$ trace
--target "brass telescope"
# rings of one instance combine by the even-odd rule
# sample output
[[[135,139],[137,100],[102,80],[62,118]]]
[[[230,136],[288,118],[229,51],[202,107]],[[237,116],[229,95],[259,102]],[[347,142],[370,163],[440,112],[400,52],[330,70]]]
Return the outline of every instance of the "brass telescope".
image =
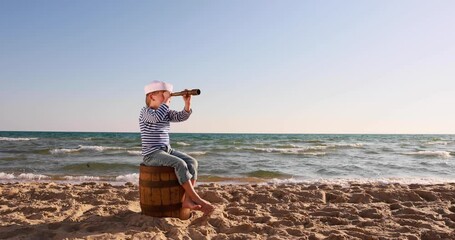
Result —
[[[200,89],[192,89],[188,90],[185,90],[178,92],[171,93],[171,96],[176,96],[193,95],[200,95],[201,92]]]

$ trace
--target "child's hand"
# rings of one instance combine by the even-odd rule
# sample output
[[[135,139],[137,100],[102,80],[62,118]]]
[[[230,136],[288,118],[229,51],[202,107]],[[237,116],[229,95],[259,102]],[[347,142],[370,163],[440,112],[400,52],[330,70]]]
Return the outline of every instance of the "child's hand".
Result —
[[[191,97],[193,97],[189,94],[185,94],[187,95],[182,95],[183,99],[185,103],[185,111],[190,112],[191,106]],[[187,90],[186,88],[185,91]]]
[[[183,99],[185,103],[185,104],[190,102],[191,100],[191,95],[189,94],[185,94],[187,95],[182,95]],[[184,90],[187,91],[187,89]]]

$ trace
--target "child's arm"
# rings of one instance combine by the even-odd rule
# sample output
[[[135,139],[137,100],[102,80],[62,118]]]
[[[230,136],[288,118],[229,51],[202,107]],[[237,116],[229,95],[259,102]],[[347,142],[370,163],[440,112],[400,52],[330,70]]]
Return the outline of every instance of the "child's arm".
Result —
[[[192,112],[192,109],[188,110],[190,111],[188,113],[185,109],[181,111],[170,110],[169,113],[169,117],[171,122],[181,122],[187,120],[190,116]]]
[[[173,122],[180,122],[184,121],[188,119],[192,112],[191,105],[191,95],[187,94],[182,96],[185,103],[184,110],[183,110],[179,112],[171,110],[169,112],[170,121]]]
[[[185,95],[183,95],[183,99],[185,103],[184,111],[185,110],[187,112],[191,112],[191,95],[189,94]]]

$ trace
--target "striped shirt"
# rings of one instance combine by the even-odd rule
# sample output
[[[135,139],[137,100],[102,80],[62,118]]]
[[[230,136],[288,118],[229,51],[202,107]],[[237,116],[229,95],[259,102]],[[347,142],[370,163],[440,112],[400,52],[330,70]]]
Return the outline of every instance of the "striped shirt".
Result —
[[[170,122],[181,122],[187,120],[193,111],[191,109],[189,113],[184,110],[180,111],[170,110],[168,105],[162,103],[157,110],[147,107],[143,107],[140,113],[139,120],[139,124],[141,133],[142,149],[142,155],[144,156],[162,148],[170,148],[169,129],[170,131]]]

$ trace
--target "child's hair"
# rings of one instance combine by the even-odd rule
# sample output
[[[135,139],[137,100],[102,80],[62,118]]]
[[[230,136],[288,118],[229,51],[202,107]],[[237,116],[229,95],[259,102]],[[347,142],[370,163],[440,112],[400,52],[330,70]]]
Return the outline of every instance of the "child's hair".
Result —
[[[151,102],[149,95],[150,94],[152,94],[150,93],[148,94],[146,94],[145,103],[147,108],[148,107],[150,106],[150,100]]]
[[[145,102],[147,107],[149,107],[151,102],[151,98],[149,96],[157,93],[159,91],[153,91],[155,92],[151,92],[147,94],[146,93],[146,97]]]

